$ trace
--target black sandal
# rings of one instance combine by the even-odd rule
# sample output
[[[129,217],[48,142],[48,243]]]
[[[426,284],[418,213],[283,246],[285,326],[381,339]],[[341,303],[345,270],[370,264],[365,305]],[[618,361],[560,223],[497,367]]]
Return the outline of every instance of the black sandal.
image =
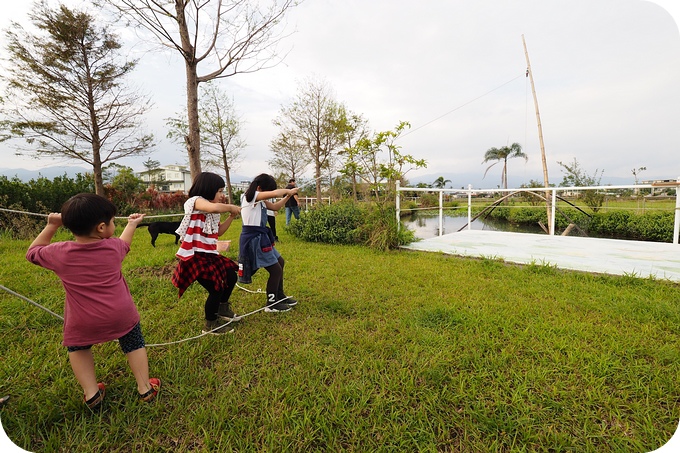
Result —
[[[89,400],[85,400],[85,403],[89,409],[94,410],[99,409],[104,399],[105,393],[105,385],[102,383],[98,383],[98,390],[96,394],[91,398]]]

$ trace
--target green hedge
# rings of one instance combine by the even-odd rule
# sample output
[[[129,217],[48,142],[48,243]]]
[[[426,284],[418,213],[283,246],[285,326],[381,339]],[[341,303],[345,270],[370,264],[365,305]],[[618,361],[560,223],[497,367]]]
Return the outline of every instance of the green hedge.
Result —
[[[660,242],[673,242],[674,212],[647,212],[640,214],[630,211],[616,210],[586,214],[576,209],[571,208],[560,210],[570,218],[566,219],[560,212],[556,216],[556,230],[560,231],[565,229],[571,221],[577,225],[591,237],[626,239]],[[493,210],[489,215],[492,218],[518,225],[536,225],[539,221],[547,225],[546,211],[544,207],[515,207],[511,208],[502,206]]]
[[[397,247],[413,241],[414,237],[412,232],[406,228],[399,228],[396,218],[396,209],[392,206],[385,206],[374,204],[360,204],[349,201],[345,201],[327,205],[321,205],[301,213],[300,219],[292,221],[288,228],[289,232],[295,236],[306,241],[333,244],[362,244],[374,248],[384,250]]]

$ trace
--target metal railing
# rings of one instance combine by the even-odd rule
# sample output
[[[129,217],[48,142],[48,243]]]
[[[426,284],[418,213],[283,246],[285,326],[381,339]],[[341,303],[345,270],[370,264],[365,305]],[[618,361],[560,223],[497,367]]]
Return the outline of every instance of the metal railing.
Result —
[[[310,209],[309,208],[314,206],[317,202],[317,198],[315,197],[299,197],[299,201],[301,206],[306,210]],[[320,202],[324,203],[327,201],[330,206],[331,203],[331,198],[329,197],[322,197]]]
[[[678,244],[680,233],[680,176],[676,182],[663,185],[648,184],[605,186],[575,187],[562,187],[506,189],[473,189],[472,185],[468,185],[468,189],[448,189],[405,187],[401,187],[397,181],[396,194],[396,217],[399,225],[401,214],[401,192],[423,192],[438,193],[439,203],[439,236],[443,235],[443,193],[463,193],[467,195],[467,229],[471,231],[472,217],[472,195],[491,193],[511,193],[524,191],[549,193],[551,214],[549,220],[548,230],[550,235],[555,235],[555,218],[557,202],[557,194],[563,192],[576,192],[590,190],[600,190],[607,191],[623,189],[632,189],[636,191],[640,189],[649,189],[653,190],[660,187],[674,187],[676,191],[676,199],[674,221],[673,244]]]

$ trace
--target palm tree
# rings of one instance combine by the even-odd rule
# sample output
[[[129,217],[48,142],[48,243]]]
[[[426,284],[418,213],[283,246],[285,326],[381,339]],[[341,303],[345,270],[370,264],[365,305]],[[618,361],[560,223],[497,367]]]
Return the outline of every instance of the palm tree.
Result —
[[[443,176],[439,176],[432,184],[431,187],[439,189],[443,189],[447,183],[451,183],[451,180],[446,179],[446,181]]]
[[[482,164],[492,160],[498,161],[494,163],[487,168],[484,174],[485,177],[489,169],[501,161],[503,162],[502,181],[502,185],[504,189],[507,189],[507,160],[510,158],[520,157],[524,158],[525,162],[528,160],[528,156],[522,151],[522,146],[518,143],[513,143],[512,145],[499,148],[492,147],[486,151]]]

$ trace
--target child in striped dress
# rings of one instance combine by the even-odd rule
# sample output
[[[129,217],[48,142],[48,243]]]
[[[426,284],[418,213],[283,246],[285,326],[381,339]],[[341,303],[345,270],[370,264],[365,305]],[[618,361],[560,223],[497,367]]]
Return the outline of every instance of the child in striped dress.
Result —
[[[205,318],[203,333],[220,334],[234,332],[229,324],[240,319],[232,310],[229,299],[237,280],[237,263],[217,252],[217,240],[229,227],[241,210],[238,206],[224,203],[225,199],[224,191],[225,183],[223,178],[215,173],[203,172],[196,177],[189,192],[189,198],[184,204],[185,215],[176,232],[183,239],[176,256],[180,259],[171,281],[179,290],[179,298],[195,280],[208,291],[204,312]],[[221,221],[221,213],[230,213],[225,220]]]

